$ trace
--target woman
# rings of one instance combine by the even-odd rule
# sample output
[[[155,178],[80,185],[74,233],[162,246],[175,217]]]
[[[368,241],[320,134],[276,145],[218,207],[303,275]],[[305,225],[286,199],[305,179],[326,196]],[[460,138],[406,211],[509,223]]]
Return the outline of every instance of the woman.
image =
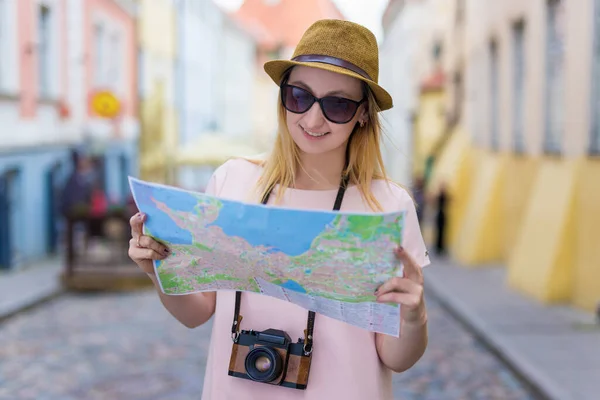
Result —
[[[370,332],[318,314],[314,322],[314,351],[306,390],[297,390],[229,376],[228,371],[232,347],[231,337],[236,295],[230,292],[207,293],[178,296],[159,295],[165,307],[187,327],[197,327],[215,315],[203,393],[203,399],[392,399],[391,372],[405,371],[417,362],[424,352],[427,344],[427,315],[424,303],[421,268],[429,262],[419,228],[413,203],[406,191],[386,180],[380,152],[380,126],[377,112],[393,107],[390,95],[378,85],[378,59],[376,39],[372,33],[360,25],[340,20],[317,21],[306,31],[291,60],[272,61],[265,64],[265,70],[281,89],[279,109],[279,130],[272,153],[266,161],[230,160],[220,167],[211,178],[207,193],[228,199],[258,201],[279,206],[331,210],[338,197],[342,197],[341,210],[358,212],[408,210],[407,222],[402,245],[394,253],[404,265],[404,276],[392,279],[380,286],[376,293],[378,301],[401,304],[401,334],[399,338]],[[307,311],[293,304],[253,293],[244,293],[241,307],[244,329],[262,330],[274,328],[288,332],[292,338],[300,337],[307,326]],[[143,215],[135,215],[131,221],[133,238],[130,244],[130,255],[158,287],[151,260],[165,258],[169,250],[142,234]]]

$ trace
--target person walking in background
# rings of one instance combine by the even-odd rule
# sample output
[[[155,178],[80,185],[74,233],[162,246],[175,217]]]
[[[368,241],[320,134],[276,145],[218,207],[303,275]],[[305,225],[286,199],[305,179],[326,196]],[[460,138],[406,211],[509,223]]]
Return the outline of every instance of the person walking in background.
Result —
[[[425,182],[424,178],[419,176],[419,177],[415,178],[413,188],[413,195],[416,205],[416,211],[419,224],[423,224],[423,217],[425,213],[426,204]]]
[[[71,158],[73,163],[73,170],[67,181],[65,186],[62,191],[60,209],[63,216],[67,218],[78,210],[89,208],[92,197],[92,193],[95,177],[93,165],[93,161],[85,153],[81,152],[73,151]]]
[[[380,150],[381,131],[379,112],[392,108],[392,97],[378,83],[379,66],[377,41],[373,33],[361,25],[342,20],[321,20],[312,25],[305,33],[291,60],[268,61],[263,68],[280,88],[278,109],[279,127],[272,153],[266,160],[233,159],[228,161],[215,171],[205,193],[224,198],[247,202],[249,194],[258,202],[293,208],[365,212],[406,210],[406,216],[402,242],[393,254],[404,267],[404,275],[384,282],[375,293],[378,302],[398,304],[401,309],[399,338],[361,329],[322,315],[315,315],[294,304],[257,293],[244,293],[242,297],[228,291],[172,296],[162,294],[151,260],[162,260],[169,256],[169,249],[143,233],[142,228],[146,215],[138,214],[131,218],[132,237],[129,250],[130,256],[154,283],[165,308],[184,325],[191,328],[201,325],[213,318],[212,336],[204,381],[203,399],[346,399],[392,399],[392,372],[407,371],[422,357],[427,345],[427,312],[423,296],[423,277],[421,269],[429,263],[413,200],[406,190],[387,179]],[[232,354],[232,339],[239,322],[232,323],[236,310],[241,312],[245,329],[261,330],[272,328],[285,330],[292,337],[300,337],[305,329],[313,334],[305,334],[305,355],[311,357],[308,381],[304,391],[227,375]],[[266,359],[253,368],[270,369]]]
[[[435,244],[436,254],[441,256],[445,255],[447,251],[446,246],[447,224],[447,211],[448,203],[450,200],[447,185],[442,183],[437,194],[434,199],[436,212],[435,222],[436,230],[436,239]]]

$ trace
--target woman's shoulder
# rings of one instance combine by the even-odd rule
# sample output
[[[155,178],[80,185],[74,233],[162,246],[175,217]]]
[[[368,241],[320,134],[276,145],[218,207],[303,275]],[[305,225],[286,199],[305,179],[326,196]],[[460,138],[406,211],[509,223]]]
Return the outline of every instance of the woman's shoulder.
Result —
[[[412,206],[414,206],[414,202],[409,190],[400,184],[388,179],[379,179],[372,182],[372,192],[379,202],[385,211],[392,211]]]
[[[212,175],[209,187],[212,194],[219,195],[222,193],[225,186],[245,187],[254,184],[259,177],[262,170],[262,161],[260,156],[249,158],[233,158],[227,161],[217,168]]]
[[[234,173],[237,174],[239,173],[244,174],[260,172],[262,170],[262,166],[264,162],[260,156],[256,156],[258,157],[244,158],[238,157],[230,159],[217,168],[215,174],[219,173],[222,174]]]

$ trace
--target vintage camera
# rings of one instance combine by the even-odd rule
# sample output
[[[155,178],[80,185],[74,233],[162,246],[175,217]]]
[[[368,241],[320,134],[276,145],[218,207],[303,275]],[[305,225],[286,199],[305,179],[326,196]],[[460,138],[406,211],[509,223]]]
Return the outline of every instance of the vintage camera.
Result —
[[[262,331],[248,331],[242,330],[234,341],[229,366],[229,375],[236,377],[279,386],[304,390],[307,386],[312,355],[312,351],[305,351],[304,341],[300,338],[297,343],[292,342],[288,334],[283,331],[274,329],[269,329]]]

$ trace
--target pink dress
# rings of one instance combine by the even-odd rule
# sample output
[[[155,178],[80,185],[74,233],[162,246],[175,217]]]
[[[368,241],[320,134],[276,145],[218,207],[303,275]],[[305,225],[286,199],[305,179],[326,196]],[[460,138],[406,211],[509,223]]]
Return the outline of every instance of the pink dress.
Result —
[[[232,347],[231,332],[235,300],[235,292],[218,292],[202,398],[206,400],[287,399],[301,399],[322,400],[326,399],[365,400],[392,399],[391,371],[380,362],[375,345],[375,334],[319,314],[315,317],[313,358],[306,390],[291,389],[229,376],[228,369]],[[274,298],[252,293],[244,293],[241,301],[242,329],[259,331],[271,328],[286,331],[294,341],[303,336],[303,331],[306,327],[307,311],[299,306]],[[256,196],[253,190],[262,168],[240,158],[226,162],[214,172],[206,192],[227,199],[256,202]],[[398,186],[378,181],[373,183],[372,190],[385,211],[405,209],[408,213],[403,247],[413,255],[422,267],[430,263],[420,231],[413,202],[407,192]],[[286,189],[283,207],[332,210],[338,190],[315,191],[292,189]],[[369,207],[364,204],[357,187],[351,187],[346,191],[341,211],[369,212]],[[274,201],[274,194],[270,202]]]

